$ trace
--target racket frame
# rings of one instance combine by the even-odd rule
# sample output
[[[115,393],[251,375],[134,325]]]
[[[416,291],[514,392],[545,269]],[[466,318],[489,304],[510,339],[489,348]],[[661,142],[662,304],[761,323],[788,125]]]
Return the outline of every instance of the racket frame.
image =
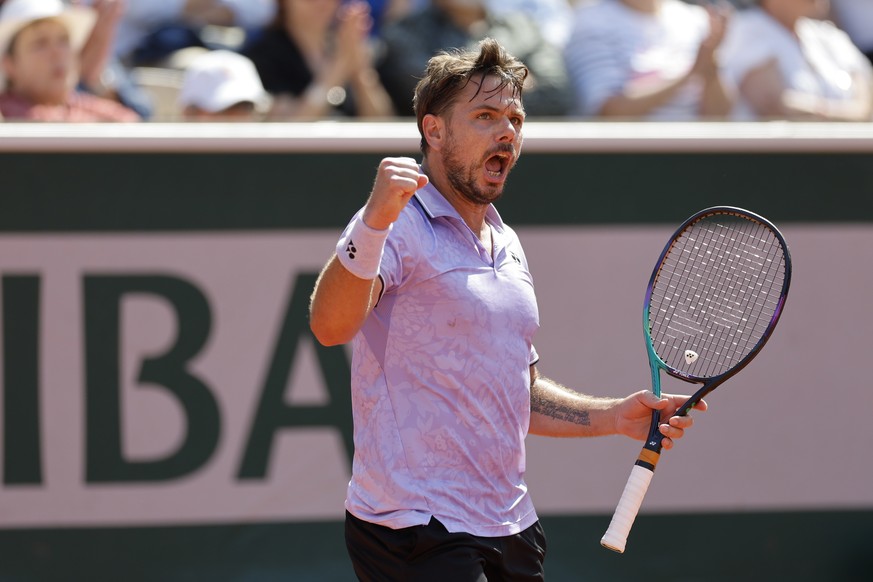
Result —
[[[791,258],[785,238],[772,222],[753,212],[733,206],[714,206],[699,211],[682,223],[671,236],[660,255],[650,278],[644,300],[643,327],[652,380],[652,391],[657,397],[661,395],[661,369],[672,377],[691,383],[703,383],[701,387],[677,409],[673,416],[685,416],[707,395],[746,366],[761,350],[771,336],[781,316],[790,285],[792,270]],[[657,353],[651,336],[650,315],[652,293],[664,262],[682,233],[699,220],[717,214],[727,214],[760,223],[773,233],[783,250],[784,274],[778,302],[770,321],[758,341],[742,359],[729,369],[715,376],[702,377],[677,370],[665,362]],[[644,445],[634,465],[632,472],[607,531],[601,540],[602,546],[623,554],[627,537],[649,484],[660,456],[664,436],[660,432],[661,416],[659,410],[653,410],[649,432]]]

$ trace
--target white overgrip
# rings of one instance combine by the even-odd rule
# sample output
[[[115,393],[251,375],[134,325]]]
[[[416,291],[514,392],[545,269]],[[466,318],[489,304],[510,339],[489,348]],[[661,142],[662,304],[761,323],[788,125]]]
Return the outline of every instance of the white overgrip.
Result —
[[[601,540],[602,546],[620,553],[624,552],[626,541],[634,521],[638,513],[647,490],[654,474],[652,470],[634,464],[628,480],[608,528]]]

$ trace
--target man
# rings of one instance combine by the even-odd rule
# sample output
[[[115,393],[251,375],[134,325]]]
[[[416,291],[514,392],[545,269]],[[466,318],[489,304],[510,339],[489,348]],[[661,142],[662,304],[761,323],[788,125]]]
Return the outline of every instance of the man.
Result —
[[[545,540],[524,481],[525,435],[580,436],[622,434],[643,440],[654,408],[669,416],[685,399],[678,396],[656,397],[643,390],[623,399],[597,398],[576,393],[540,375],[532,339],[538,327],[537,303],[524,252],[514,231],[503,223],[494,206],[520,153],[525,115],[520,96],[528,69],[492,39],[483,40],[478,51],[441,54],[431,59],[414,97],[423,155],[421,166],[409,158],[386,158],[380,163],[370,198],[347,228],[317,282],[311,302],[311,328],[319,341],[329,346],[353,340],[352,389],[356,450],[346,503],[346,542],[357,574],[361,580],[542,580]],[[692,424],[690,418],[672,418],[660,427],[666,449]]]
[[[573,99],[571,81],[568,76],[558,39],[546,38],[538,22],[525,11],[508,9],[502,2],[500,10],[493,8],[499,3],[483,0],[433,0],[421,9],[413,11],[403,18],[384,27],[381,33],[380,59],[377,68],[383,83],[399,115],[413,115],[410,98],[429,58],[439,51],[452,47],[475,47],[484,37],[495,38],[509,51],[525,62],[528,71],[525,88],[527,112],[533,116],[564,116],[569,112]]]
[[[656,121],[690,121],[702,119],[723,119],[731,112],[732,93],[722,82],[719,67],[719,52],[730,18],[729,3],[703,3],[706,7],[681,0],[597,0],[575,4],[570,37],[564,48],[564,55],[576,94],[575,115]]]
[[[67,7],[59,0],[7,0],[0,10],[0,57],[2,61],[0,112],[5,119],[63,122],[140,121],[139,115],[115,101],[76,91],[79,78],[79,53],[94,25],[96,15],[92,9],[84,7]]]

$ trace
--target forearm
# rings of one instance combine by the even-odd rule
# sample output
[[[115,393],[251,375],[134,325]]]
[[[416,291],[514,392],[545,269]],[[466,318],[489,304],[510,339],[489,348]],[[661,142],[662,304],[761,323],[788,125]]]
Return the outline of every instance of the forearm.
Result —
[[[112,55],[112,48],[115,41],[116,28],[121,17],[123,8],[120,0],[95,0],[92,5],[93,9],[97,12],[97,19],[85,44],[80,51],[80,81],[91,90],[97,93],[101,93],[102,83],[101,77]]]
[[[787,118],[807,118],[829,121],[870,121],[873,110],[873,102],[870,91],[864,86],[852,99],[842,101],[813,96],[807,96],[789,91],[783,94],[782,104]]]
[[[532,371],[533,377],[531,385],[531,417],[529,433],[543,436],[562,437],[580,437],[616,434],[615,407],[622,401],[619,399],[596,397],[578,393]]]
[[[679,89],[689,81],[690,75],[684,76],[643,89],[630,88],[619,94],[612,96],[604,102],[599,113],[601,116],[618,117],[641,117],[666,104],[673,98]]]
[[[351,87],[354,93],[358,117],[388,117],[394,115],[393,105],[387,92],[381,83],[378,73],[372,68],[358,70],[353,76],[351,82]]]

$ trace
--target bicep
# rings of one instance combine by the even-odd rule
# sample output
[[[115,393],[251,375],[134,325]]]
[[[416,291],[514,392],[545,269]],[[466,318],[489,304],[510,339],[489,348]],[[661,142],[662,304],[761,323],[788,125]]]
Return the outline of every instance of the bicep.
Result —
[[[310,305],[310,326],[317,339],[324,345],[335,345],[348,342],[355,336],[372,310],[382,290],[382,279],[378,277],[372,280],[362,279],[349,272],[334,255],[329,261],[319,276],[312,294]]]

